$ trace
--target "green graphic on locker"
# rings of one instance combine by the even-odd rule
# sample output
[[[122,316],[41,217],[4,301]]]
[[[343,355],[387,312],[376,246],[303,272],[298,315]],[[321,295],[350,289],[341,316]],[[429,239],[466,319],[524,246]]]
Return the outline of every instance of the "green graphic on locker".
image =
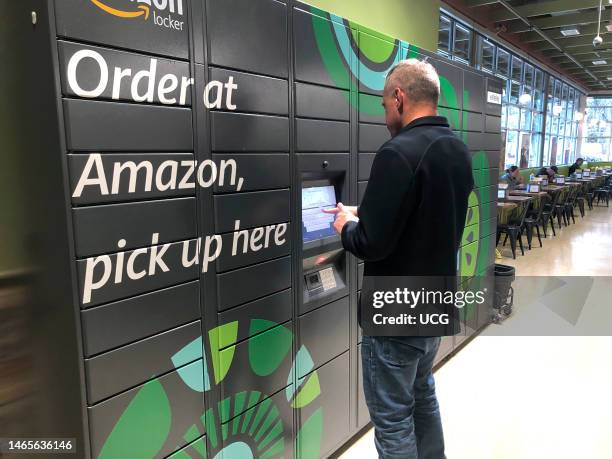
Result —
[[[481,275],[486,275],[486,270],[490,263],[489,256],[492,249],[493,236],[484,234],[481,230],[481,224],[488,221],[491,217],[490,203],[481,202],[476,192],[472,191],[469,197],[465,228],[462,239],[462,245],[459,251],[459,265],[458,272],[462,279],[470,278]],[[489,162],[486,153],[481,150],[474,155],[473,159],[475,184],[477,188],[482,189],[490,186]],[[468,320],[472,318],[476,311],[474,303],[466,306]]]
[[[203,351],[203,340],[199,338],[187,344],[178,352],[168,357],[172,362],[176,371],[150,381],[137,389],[128,403],[115,409],[112,430],[100,441],[94,441],[94,457],[110,459],[119,458],[151,458],[164,457],[174,451],[173,458],[244,458],[255,457],[267,459],[292,457],[296,444],[308,445],[307,450],[318,456],[322,437],[323,407],[317,407],[321,392],[319,378],[309,351],[303,346],[292,356],[293,334],[289,328],[266,320],[253,319],[248,323],[230,322],[208,331],[207,351]],[[231,381],[230,387],[239,387],[245,379],[256,385],[265,385],[270,378],[283,382],[277,394],[270,394],[248,387],[237,389],[206,410],[201,409],[186,420],[181,400],[194,396],[202,400],[203,394]],[[297,432],[293,433],[293,411],[309,406],[316,410]],[[239,326],[248,327],[248,340],[239,342]],[[307,376],[297,380],[297,368],[311,370]],[[179,420],[182,429],[178,437],[176,424]]]
[[[408,58],[408,44],[395,40],[329,13],[329,14],[311,6],[312,17],[311,18],[312,28],[320,56],[330,78],[336,86],[350,89],[352,94],[346,96],[350,103],[361,111],[371,115],[384,115],[379,97],[359,97],[359,104],[357,97],[359,91],[381,95],[387,73],[398,61]],[[353,78],[357,81],[355,86]]]

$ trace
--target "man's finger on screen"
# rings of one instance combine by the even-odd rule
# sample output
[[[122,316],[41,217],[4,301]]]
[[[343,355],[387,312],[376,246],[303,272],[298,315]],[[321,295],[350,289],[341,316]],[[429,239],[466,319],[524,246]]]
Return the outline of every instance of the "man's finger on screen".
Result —
[[[342,211],[337,207],[333,208],[321,208],[322,212],[329,214],[337,214]]]

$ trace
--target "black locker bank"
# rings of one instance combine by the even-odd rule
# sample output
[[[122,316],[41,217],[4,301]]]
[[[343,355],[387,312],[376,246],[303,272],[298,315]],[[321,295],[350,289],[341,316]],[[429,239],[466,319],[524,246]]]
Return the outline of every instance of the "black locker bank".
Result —
[[[355,316],[363,264],[344,250],[321,209],[339,202],[358,204],[365,190],[375,152],[388,137],[380,100],[386,72],[401,59],[427,56],[440,73],[442,93],[439,109],[472,152],[475,183],[457,262],[463,289],[482,288],[494,264],[501,99],[501,81],[328,13],[291,0],[26,0],[12,7],[21,22],[14,30],[28,56],[14,54],[12,65],[31,89],[20,96],[29,108],[16,111],[24,136],[22,147],[35,176],[39,217],[52,255],[42,268],[40,286],[50,307],[39,332],[58,338],[39,355],[49,379],[50,409],[61,410],[53,435],[77,438],[78,457],[111,458],[319,458],[331,455],[369,422],[360,382],[360,334]],[[467,307],[462,310],[462,334],[443,340],[439,361],[489,322],[488,307]],[[53,366],[56,353],[61,353],[70,365]]]

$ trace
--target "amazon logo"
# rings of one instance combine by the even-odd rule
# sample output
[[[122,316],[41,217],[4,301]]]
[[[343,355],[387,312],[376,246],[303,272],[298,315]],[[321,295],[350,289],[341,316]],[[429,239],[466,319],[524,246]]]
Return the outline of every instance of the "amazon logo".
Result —
[[[141,19],[147,22],[151,16],[154,24],[161,27],[183,31],[184,22],[172,15],[176,14],[183,17],[183,0],[128,0],[130,1],[123,0],[124,7],[116,6],[118,0],[90,0],[90,2],[103,12],[116,17],[124,19]]]

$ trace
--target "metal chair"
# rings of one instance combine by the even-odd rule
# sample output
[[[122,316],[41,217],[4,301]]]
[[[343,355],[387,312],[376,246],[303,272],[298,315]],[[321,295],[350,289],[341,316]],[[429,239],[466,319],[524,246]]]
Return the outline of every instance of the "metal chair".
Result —
[[[563,190],[559,190],[560,197],[553,209],[553,215],[557,217],[558,225],[559,229],[561,229],[563,221],[564,226],[568,226],[567,217],[565,211],[565,204],[569,195],[569,191],[563,192]]]
[[[566,218],[568,223],[571,217],[573,223],[575,224],[574,208],[576,204],[576,200],[579,189],[580,188],[572,186],[570,190],[567,198],[565,204],[565,210],[564,208]]]
[[[506,224],[501,224],[497,226],[496,245],[498,244],[502,233],[505,233],[504,247],[509,237],[510,241],[513,258],[516,259],[516,243],[518,238],[518,240],[522,255],[524,255],[524,249],[522,241],[522,230],[527,213],[531,207],[532,202],[527,202],[521,209],[518,218]]]
[[[552,229],[553,235],[556,236],[554,225],[553,211],[559,199],[560,195],[560,191],[555,191],[552,198],[551,202],[545,204],[542,214],[541,221],[544,237],[547,238],[547,227],[549,222]]]
[[[586,187],[585,183],[581,183],[581,185],[578,189],[576,195],[576,197],[574,203],[575,207],[577,205],[579,209],[581,216],[581,218],[584,218],[585,212],[586,191]]]
[[[596,197],[597,201],[597,205],[599,206],[600,201],[605,201],[606,205],[606,207],[609,207],[609,195],[610,193],[609,176],[605,181],[604,185],[595,189],[594,192],[594,200]]]
[[[523,229],[526,233],[528,245],[530,251],[532,246],[533,232],[534,227],[537,232],[537,237],[541,248],[543,246],[541,236],[539,225],[543,223],[541,222],[545,203],[544,203],[542,198],[537,209],[534,209],[534,205],[532,205],[532,209],[527,216],[524,221]]]

